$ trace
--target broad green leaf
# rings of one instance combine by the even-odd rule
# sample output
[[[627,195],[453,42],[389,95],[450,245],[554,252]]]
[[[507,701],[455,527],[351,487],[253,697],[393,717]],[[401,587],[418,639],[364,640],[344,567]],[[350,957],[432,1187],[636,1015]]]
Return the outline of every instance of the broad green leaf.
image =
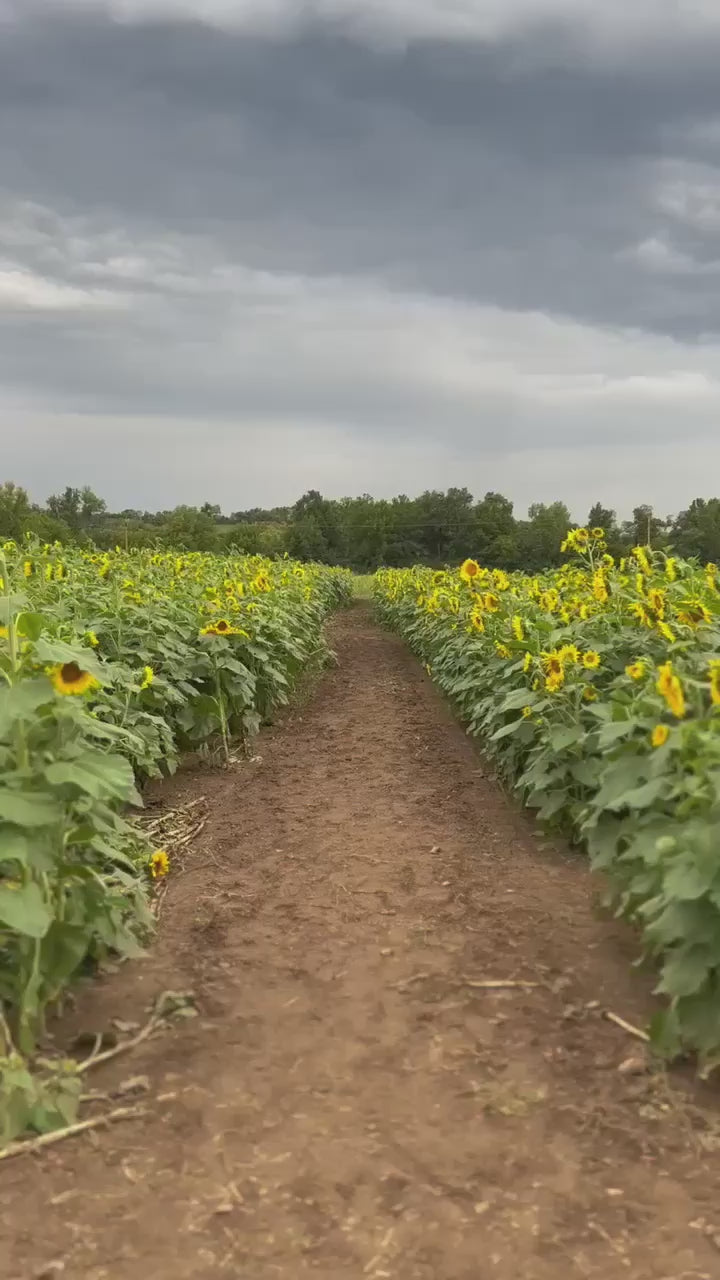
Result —
[[[105,799],[109,797],[128,802],[139,803],[140,799],[135,787],[132,767],[124,757],[114,754],[105,754],[95,751],[89,751],[73,761],[58,761],[47,766],[44,771],[45,778],[52,786],[71,785],[97,799]]]
[[[41,677],[26,679],[11,687],[0,687],[0,738],[8,738],[15,725],[23,721],[32,719],[40,707],[52,702],[54,696],[51,684],[45,675]]]
[[[51,795],[43,792],[25,792],[3,789],[0,778],[0,821],[23,827],[42,827],[59,823],[63,813],[62,808]]]
[[[14,889],[6,884],[0,884],[0,922],[17,932],[26,936],[39,939],[44,937],[52,922],[52,915],[39,887],[33,880]]]

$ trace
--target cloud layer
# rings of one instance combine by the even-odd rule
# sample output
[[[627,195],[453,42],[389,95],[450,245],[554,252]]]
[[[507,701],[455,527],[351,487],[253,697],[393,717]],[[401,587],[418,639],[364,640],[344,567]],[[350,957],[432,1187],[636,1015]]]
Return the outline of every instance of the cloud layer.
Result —
[[[187,0],[89,0],[62,8],[35,0],[0,0],[0,424],[6,473],[39,496],[65,483],[90,482],[118,506],[216,500],[230,508],[291,499],[310,484],[334,495],[366,489],[379,494],[457,483],[504,490],[520,504],[563,496],[579,515],[596,496],[625,509],[637,500],[675,511],[697,493],[712,493],[720,465],[720,86],[720,11],[714,3],[686,6],[646,0],[632,7],[537,0],[389,3]]]

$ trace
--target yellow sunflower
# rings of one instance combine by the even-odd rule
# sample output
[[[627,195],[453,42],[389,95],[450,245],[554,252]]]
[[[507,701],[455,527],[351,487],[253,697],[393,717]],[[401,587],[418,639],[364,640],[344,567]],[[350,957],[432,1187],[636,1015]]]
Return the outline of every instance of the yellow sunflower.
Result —
[[[669,727],[663,724],[659,724],[653,729],[651,737],[652,747],[657,748],[662,746],[667,742],[670,732]]]
[[[593,650],[589,650],[582,655],[582,663],[585,668],[590,670],[597,669],[600,665],[601,660],[599,654]]]
[[[480,574],[480,567],[476,561],[472,559],[466,559],[460,568],[460,575],[463,580],[470,583]]]
[[[627,665],[625,669],[626,674],[633,680],[641,680],[645,674],[646,668],[642,660],[639,660]]]
[[[152,667],[148,665],[143,668],[142,679],[139,687],[143,690],[149,687],[152,683],[154,679],[154,671]]]
[[[157,879],[165,877],[169,873],[170,867],[170,860],[166,850],[156,850],[149,860],[149,867],[150,873],[153,879]]]
[[[669,662],[660,666],[656,688],[666,702],[673,715],[679,719],[685,715],[686,709],[685,699],[681,681],[672,668],[672,664]]]
[[[64,695],[81,695],[98,686],[98,680],[88,672],[82,669],[75,660],[64,664],[59,664],[52,668],[49,673],[53,685],[57,693]]]
[[[235,630],[227,619],[221,618],[200,629],[200,635],[218,635],[223,636],[235,634]]]

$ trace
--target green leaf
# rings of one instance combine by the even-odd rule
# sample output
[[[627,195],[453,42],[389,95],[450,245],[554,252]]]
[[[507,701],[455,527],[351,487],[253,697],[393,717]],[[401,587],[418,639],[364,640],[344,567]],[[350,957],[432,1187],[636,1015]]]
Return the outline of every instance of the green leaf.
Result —
[[[37,641],[40,637],[44,628],[47,624],[47,620],[42,614],[34,612],[22,611],[16,618],[15,623],[18,634],[32,641]]]
[[[515,733],[524,723],[523,717],[519,717],[514,721],[501,727],[492,734],[489,740],[492,742],[499,741]]]
[[[669,995],[674,998],[693,995],[703,986],[712,971],[715,957],[707,948],[701,947],[680,948],[670,956],[663,965],[661,981],[656,988],[657,993]]]
[[[40,707],[53,701],[53,692],[49,680],[45,677],[22,680],[17,684],[0,692],[0,737],[8,737],[14,726],[23,720],[33,718]]]
[[[53,665],[75,663],[79,666],[81,670],[86,671],[102,683],[107,677],[107,670],[90,648],[79,645],[71,645],[59,640],[40,638],[35,645],[35,655],[39,662]]]
[[[32,880],[27,884],[14,889],[6,885],[0,885],[0,921],[16,932],[26,936],[39,939],[44,937],[52,922],[52,917],[39,886]]]
[[[697,866],[690,862],[686,861],[674,864],[663,878],[663,890],[668,898],[683,901],[695,900],[703,896],[711,886],[713,877],[709,878],[701,873]]]
[[[40,792],[21,792],[2,789],[2,779],[0,779],[0,820],[22,827],[42,827],[59,823],[62,816],[62,809],[51,795]]]
[[[106,799],[110,797],[126,802],[141,803],[140,798],[135,788],[133,770],[128,760],[116,754],[104,754],[97,751],[88,751],[73,761],[57,761],[45,767],[44,776],[52,786],[71,785],[97,799]]]
[[[29,843],[25,836],[19,831],[10,827],[0,829],[0,863],[15,862],[25,866],[29,864]]]

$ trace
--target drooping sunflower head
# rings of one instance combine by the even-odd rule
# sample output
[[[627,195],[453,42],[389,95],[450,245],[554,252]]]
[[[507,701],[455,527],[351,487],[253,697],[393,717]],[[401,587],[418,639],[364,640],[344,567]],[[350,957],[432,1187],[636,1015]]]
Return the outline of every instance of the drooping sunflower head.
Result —
[[[81,668],[77,662],[73,661],[57,665],[50,670],[51,681],[57,693],[64,695],[81,695],[98,686],[99,682],[93,675]]]
[[[147,665],[143,669],[140,687],[143,690],[149,687],[153,681],[155,676],[154,670],[151,666]]]

